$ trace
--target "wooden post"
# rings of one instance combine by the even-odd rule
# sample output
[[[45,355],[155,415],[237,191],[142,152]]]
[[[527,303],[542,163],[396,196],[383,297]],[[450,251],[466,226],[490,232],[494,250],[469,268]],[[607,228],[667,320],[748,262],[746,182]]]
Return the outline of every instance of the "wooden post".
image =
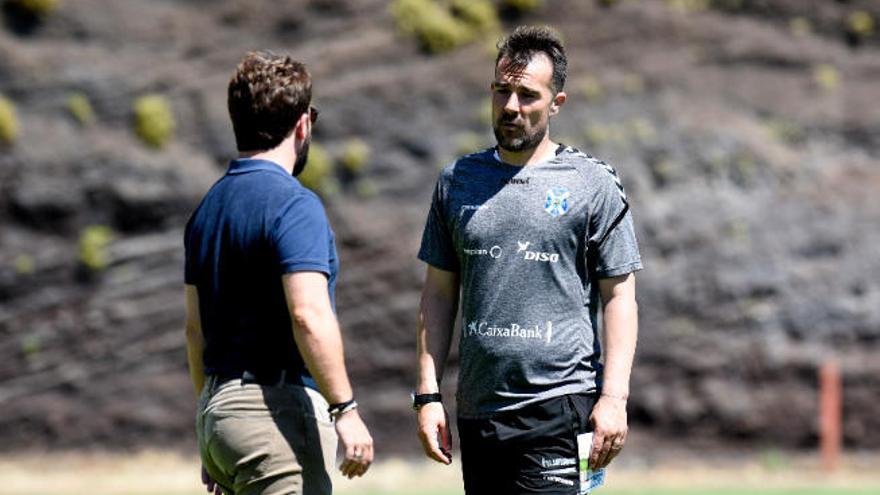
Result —
[[[821,459],[823,469],[828,472],[835,470],[838,466],[840,461],[842,438],[842,389],[840,368],[836,360],[830,359],[822,364],[819,373],[819,383],[820,415],[819,419]]]

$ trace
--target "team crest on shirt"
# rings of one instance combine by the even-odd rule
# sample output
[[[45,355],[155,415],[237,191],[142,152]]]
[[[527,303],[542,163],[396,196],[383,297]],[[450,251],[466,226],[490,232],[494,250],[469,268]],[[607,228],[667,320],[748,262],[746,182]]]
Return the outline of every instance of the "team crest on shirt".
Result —
[[[564,187],[555,187],[548,190],[545,200],[544,206],[544,210],[553,217],[558,217],[567,213],[570,208],[570,191]]]

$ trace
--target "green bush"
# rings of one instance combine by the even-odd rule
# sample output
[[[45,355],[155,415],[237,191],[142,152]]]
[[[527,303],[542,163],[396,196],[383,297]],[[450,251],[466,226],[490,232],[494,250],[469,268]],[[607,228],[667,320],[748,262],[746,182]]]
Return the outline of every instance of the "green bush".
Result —
[[[32,274],[35,270],[36,266],[35,261],[33,256],[29,254],[19,254],[14,260],[13,265],[16,273],[20,275],[27,275]]]
[[[687,14],[699,12],[707,10],[711,4],[710,0],[666,0],[669,7],[683,14]]]
[[[490,126],[493,122],[493,102],[491,97],[485,97],[476,108],[474,116],[478,123],[485,126]]]
[[[19,127],[17,115],[14,104],[8,99],[0,94],[0,144],[11,144],[18,138]]]
[[[499,32],[500,24],[496,10],[492,3],[487,0],[452,0],[451,5],[451,11],[455,17],[472,28],[475,39],[477,37]]]
[[[802,143],[805,139],[805,134],[804,129],[795,122],[791,120],[783,118],[769,118],[764,123],[769,134],[775,139],[788,143],[795,144]]]
[[[582,79],[578,85],[581,93],[588,102],[599,102],[604,98],[605,94],[604,88],[599,80],[592,76],[587,76]]]
[[[627,122],[626,125],[630,135],[634,137],[637,142],[644,144],[654,144],[657,140],[657,130],[651,121],[642,117],[637,117]]]
[[[76,93],[69,96],[67,100],[67,109],[73,118],[82,125],[89,125],[95,122],[95,116],[93,108],[90,102],[86,96],[80,93]]]
[[[456,154],[461,155],[470,154],[477,152],[486,147],[486,143],[482,136],[474,132],[465,132],[456,136],[455,141]]]
[[[163,96],[155,94],[138,97],[134,104],[135,129],[136,133],[146,145],[156,148],[163,148],[172,137],[176,124],[169,101]]]
[[[521,14],[529,12],[541,7],[545,2],[542,0],[501,0],[500,5],[501,9],[508,9]]]
[[[840,86],[840,74],[837,68],[831,64],[818,64],[813,69],[813,77],[816,84],[822,89],[828,92],[833,92]]]
[[[79,259],[82,265],[93,271],[100,271],[106,268],[109,262],[107,252],[107,248],[115,236],[112,230],[108,227],[100,225],[92,225],[83,229],[80,233],[78,247],[79,245]]]
[[[56,11],[59,5],[59,0],[4,0],[4,6],[14,12],[36,19],[43,19],[49,16]]]
[[[345,143],[340,161],[346,171],[350,174],[354,176],[361,174],[365,168],[369,161],[371,150],[368,144],[363,140],[359,138],[353,138]]]
[[[367,199],[372,198],[378,195],[379,191],[378,187],[375,182],[367,178],[359,179],[355,185],[355,192],[358,197],[363,199]]]
[[[870,13],[863,11],[856,11],[849,16],[847,22],[847,31],[858,38],[865,38],[874,34],[875,26],[875,22]]]
[[[20,346],[22,354],[29,357],[34,356],[41,352],[43,347],[41,339],[35,335],[26,335],[21,338],[20,342]]]
[[[328,179],[332,178],[334,170],[332,158],[326,150],[320,145],[313,141],[310,146],[308,159],[305,167],[297,178],[304,186],[316,192],[321,193],[327,192],[326,185]]]
[[[588,143],[594,147],[601,147],[606,145],[615,146],[622,146],[628,144],[627,130],[622,124],[588,124],[584,130],[584,137]]]
[[[389,7],[399,31],[406,35],[415,37],[424,50],[433,54],[448,52],[483,36],[494,34],[498,31],[499,22],[494,6],[487,0],[394,0]]]
[[[813,28],[811,23],[809,19],[802,17],[795,17],[789,21],[789,28],[791,32],[794,36],[801,37],[807,36],[812,33]]]

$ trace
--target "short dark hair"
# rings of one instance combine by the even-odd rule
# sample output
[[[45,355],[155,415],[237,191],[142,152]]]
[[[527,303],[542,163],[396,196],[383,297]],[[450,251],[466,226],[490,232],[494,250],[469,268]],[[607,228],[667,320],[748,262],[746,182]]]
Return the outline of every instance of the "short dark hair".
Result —
[[[567,68],[567,59],[561,38],[557,32],[548,26],[519,26],[509,35],[497,43],[498,53],[496,60],[496,68],[502,59],[508,59],[507,67],[518,68],[525,68],[536,53],[543,53],[550,59],[553,68],[552,77],[552,88],[554,92],[561,92],[565,83]]]
[[[254,51],[247,54],[238,66],[229,83],[227,104],[235,135],[238,151],[256,151],[274,148],[290,135],[296,124],[297,119],[309,109],[311,98],[311,77],[305,65],[287,56],[278,55],[270,51]]]

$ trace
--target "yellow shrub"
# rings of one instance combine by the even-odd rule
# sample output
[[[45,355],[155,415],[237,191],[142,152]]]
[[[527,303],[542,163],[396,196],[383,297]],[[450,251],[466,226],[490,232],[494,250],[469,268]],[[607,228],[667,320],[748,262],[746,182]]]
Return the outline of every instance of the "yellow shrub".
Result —
[[[587,76],[579,83],[579,89],[588,102],[596,102],[601,101],[604,97],[604,90],[600,81],[596,78],[592,76]]]
[[[822,89],[829,92],[836,90],[840,84],[840,74],[836,67],[830,64],[819,64],[813,68],[813,78],[817,85]]]
[[[415,37],[425,51],[433,54],[447,52],[487,35],[497,33],[500,24],[494,7],[489,0],[394,0],[389,7],[399,31],[406,35]]]
[[[862,11],[856,11],[851,14],[848,19],[848,30],[857,37],[868,37],[874,33],[875,25],[874,19],[868,12]]]
[[[313,141],[310,146],[309,154],[306,166],[297,178],[304,186],[316,192],[323,192],[325,183],[333,174],[333,162],[331,157],[327,151],[321,146]]]
[[[47,17],[56,11],[59,4],[59,0],[5,0],[4,5],[13,10],[28,16],[39,19]]]
[[[542,6],[544,2],[543,0],[501,0],[500,5],[502,9],[509,9],[521,13],[529,12]]]
[[[391,5],[391,10],[399,30],[405,34],[413,36],[418,40],[423,49],[431,53],[441,53],[449,51],[472,40],[468,27],[457,21],[448,10],[432,0],[395,0]]]
[[[20,343],[21,353],[28,357],[35,356],[40,353],[43,347],[41,339],[35,335],[26,335],[21,338]]]
[[[775,139],[790,143],[798,143],[804,140],[805,136],[804,130],[795,122],[784,118],[770,118],[764,122],[767,132]]]
[[[139,97],[134,104],[135,130],[137,134],[145,144],[155,148],[161,148],[169,141],[176,127],[176,123],[168,100],[160,95],[152,94]]]
[[[359,179],[355,185],[355,192],[358,197],[365,199],[372,198],[378,195],[379,191],[378,187],[375,182],[367,178],[363,178]]]
[[[82,264],[93,271],[99,271],[105,269],[108,265],[107,247],[115,237],[113,231],[108,227],[100,225],[92,225],[85,228],[80,232],[79,243],[79,259]]]
[[[17,274],[24,275],[32,274],[35,270],[36,264],[33,256],[28,254],[19,254],[14,260],[13,265],[15,270]]]
[[[477,107],[474,116],[480,124],[488,126],[492,124],[493,120],[492,111],[493,102],[491,97],[485,97],[480,103]]]
[[[492,3],[486,0],[452,0],[451,6],[451,10],[454,16],[471,27],[474,33],[474,37],[498,32],[500,24],[495,8]]]
[[[657,138],[657,131],[651,121],[642,117],[631,119],[627,124],[628,130],[630,131],[631,135],[635,137],[638,142],[645,144],[652,144],[656,142]]]
[[[364,140],[357,138],[353,138],[345,143],[341,158],[341,163],[345,169],[352,175],[357,175],[361,174],[369,161],[371,150],[369,146]]]
[[[82,125],[89,125],[93,123],[95,119],[94,111],[87,97],[80,93],[69,95],[67,102],[67,108],[70,114]]]
[[[710,7],[710,0],[666,0],[669,7],[683,14],[686,14],[704,11]]]
[[[812,25],[809,19],[802,17],[795,17],[789,21],[789,28],[792,34],[799,37],[803,37],[809,35],[812,31]]]
[[[18,136],[19,128],[17,115],[14,104],[8,99],[0,95],[0,144],[10,144],[14,142]]]
[[[456,136],[455,141],[456,153],[459,155],[471,154],[477,152],[486,147],[485,142],[481,135],[473,132],[466,132]]]

